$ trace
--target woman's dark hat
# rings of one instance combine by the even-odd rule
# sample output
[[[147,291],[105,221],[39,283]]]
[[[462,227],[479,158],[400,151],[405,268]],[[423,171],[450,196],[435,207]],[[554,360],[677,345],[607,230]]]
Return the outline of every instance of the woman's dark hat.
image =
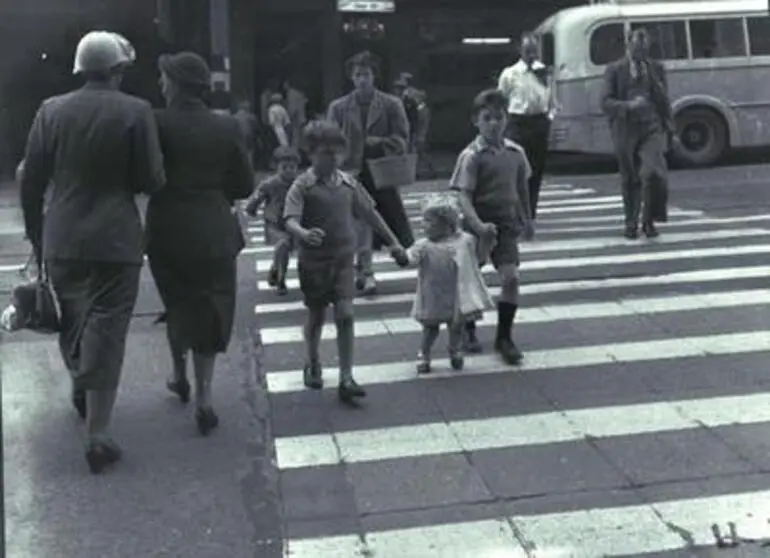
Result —
[[[186,85],[204,87],[210,87],[211,81],[211,71],[206,61],[198,54],[191,52],[182,52],[175,54],[165,54],[160,56],[158,63],[159,69],[179,84]]]

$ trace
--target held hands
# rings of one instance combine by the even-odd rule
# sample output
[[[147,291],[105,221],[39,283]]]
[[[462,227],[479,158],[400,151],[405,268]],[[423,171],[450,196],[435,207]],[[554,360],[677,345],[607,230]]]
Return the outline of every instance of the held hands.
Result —
[[[302,241],[310,246],[314,247],[318,247],[322,245],[325,238],[325,231],[319,228],[313,228],[304,230],[302,237]]]
[[[399,243],[390,247],[390,253],[394,260],[400,267],[404,268],[409,266],[409,258],[405,249]]]
[[[492,223],[483,223],[480,232],[480,237],[487,241],[492,241],[496,240],[497,236],[497,227]]]

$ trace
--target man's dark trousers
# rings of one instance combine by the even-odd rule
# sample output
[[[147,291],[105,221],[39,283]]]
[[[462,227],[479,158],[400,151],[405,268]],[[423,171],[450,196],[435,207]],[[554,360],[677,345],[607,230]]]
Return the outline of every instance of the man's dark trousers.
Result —
[[[519,115],[509,115],[508,134],[509,139],[521,145],[525,151],[532,169],[532,175],[529,182],[529,193],[532,218],[536,218],[538,201],[547,157],[551,121],[547,114]]]

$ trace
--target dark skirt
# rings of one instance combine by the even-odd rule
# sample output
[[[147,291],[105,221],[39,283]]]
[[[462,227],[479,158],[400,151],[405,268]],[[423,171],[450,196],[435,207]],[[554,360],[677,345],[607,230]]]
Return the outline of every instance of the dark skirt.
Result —
[[[366,149],[363,167],[359,175],[359,181],[375,201],[377,210],[398,239],[402,247],[409,248],[414,242],[414,237],[410,222],[398,188],[392,188],[376,189],[366,161],[366,159],[382,157],[385,153]],[[373,234],[373,250],[380,250],[387,243],[378,234]]]
[[[227,350],[232,334],[237,291],[236,258],[223,258],[199,260],[174,259],[170,257],[149,255],[150,268],[166,311],[166,323],[170,337],[181,346],[201,354],[223,353]]]
[[[61,314],[61,330],[59,336],[59,345],[64,362],[72,377],[74,390],[112,390],[118,387],[125,354],[126,339],[138,294],[141,266],[120,263],[65,260],[50,260],[46,262],[52,286],[59,302]]]

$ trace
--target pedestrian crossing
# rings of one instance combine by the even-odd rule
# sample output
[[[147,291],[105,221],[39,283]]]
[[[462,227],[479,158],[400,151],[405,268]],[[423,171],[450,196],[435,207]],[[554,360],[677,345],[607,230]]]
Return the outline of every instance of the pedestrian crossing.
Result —
[[[435,360],[433,374],[417,377],[414,360],[419,346],[419,325],[409,318],[416,272],[397,268],[385,253],[374,258],[379,295],[356,300],[356,379],[370,391],[361,409],[347,409],[335,403],[336,353],[334,324],[323,329],[322,345],[328,389],[310,393],[301,384],[303,308],[292,261],[286,297],[277,296],[266,283],[272,248],[263,245],[261,218],[248,220],[246,253],[253,258],[259,295],[253,310],[265,351],[265,382],[270,398],[275,465],[279,473],[288,556],[299,558],[353,557],[402,558],[598,558],[604,556],[694,556],[715,544],[713,525],[726,532],[731,521],[745,540],[770,541],[770,284],[770,214],[720,218],[689,208],[673,208],[659,239],[630,241],[622,238],[621,197],[603,194],[587,186],[550,184],[544,188],[535,241],[522,245],[522,304],[514,334],[526,357],[520,368],[505,367],[491,350],[496,314],[490,311],[478,325],[484,353],[467,356],[463,372],[452,371],[447,358]],[[403,198],[418,236],[420,191],[406,190]],[[500,291],[492,269],[483,269],[494,295]]]

